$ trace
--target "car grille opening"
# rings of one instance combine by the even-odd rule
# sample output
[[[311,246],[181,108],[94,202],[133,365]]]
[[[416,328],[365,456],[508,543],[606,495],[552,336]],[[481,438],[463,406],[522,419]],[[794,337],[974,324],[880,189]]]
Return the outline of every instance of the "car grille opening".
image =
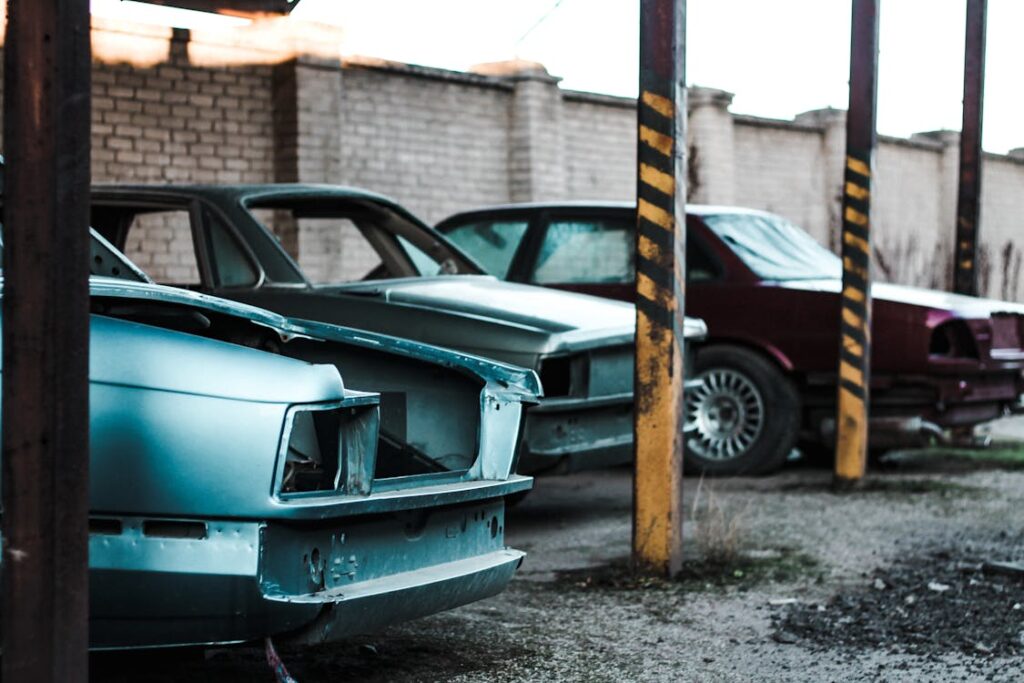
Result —
[[[960,320],[956,320],[941,324],[933,330],[930,341],[929,350],[929,356],[944,358],[978,358],[978,351],[972,334],[966,323]]]
[[[544,397],[561,397],[580,394],[580,382],[583,377],[581,373],[586,357],[578,356],[557,356],[542,359],[538,374],[541,381]]]

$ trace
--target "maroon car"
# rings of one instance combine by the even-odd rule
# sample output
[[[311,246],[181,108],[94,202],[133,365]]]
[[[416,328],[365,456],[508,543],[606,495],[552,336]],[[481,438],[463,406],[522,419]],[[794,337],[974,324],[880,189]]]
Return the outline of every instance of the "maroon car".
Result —
[[[798,442],[806,449],[824,449],[834,441],[841,262],[800,228],[777,215],[729,207],[690,206],[687,224],[687,314],[705,319],[710,336],[697,354],[697,370],[705,386],[686,395],[688,418],[696,427],[687,442],[688,462],[712,473],[766,472],[781,464]],[[1024,386],[1024,306],[889,284],[873,286],[874,305],[871,396],[871,449],[920,444],[928,437],[967,436],[973,426],[1017,409]],[[634,298],[634,206],[630,203],[588,203],[510,205],[462,213],[445,219],[437,228],[497,277],[626,300]]]

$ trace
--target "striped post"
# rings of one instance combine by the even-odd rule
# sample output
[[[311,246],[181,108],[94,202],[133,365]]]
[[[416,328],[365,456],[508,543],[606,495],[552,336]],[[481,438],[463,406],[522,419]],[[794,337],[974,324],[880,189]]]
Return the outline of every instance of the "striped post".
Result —
[[[685,269],[685,91],[684,82],[685,0],[641,0],[640,91],[638,106],[638,181],[636,283],[637,323],[635,361],[635,457],[633,548],[634,567],[639,571],[670,577],[681,569],[683,409],[683,324]]]
[[[981,187],[982,131],[986,37],[986,0],[968,0],[966,25],[962,128],[960,140],[960,150],[954,279],[954,292],[974,296],[978,295],[977,261]]]
[[[868,416],[870,377],[871,281],[870,196],[873,153],[876,139],[875,114],[878,43],[878,0],[854,0],[852,17],[850,99],[847,121],[847,145],[843,199],[842,252],[843,274],[842,281],[837,401],[837,431],[834,485],[841,488],[856,484],[865,474],[868,442]]]

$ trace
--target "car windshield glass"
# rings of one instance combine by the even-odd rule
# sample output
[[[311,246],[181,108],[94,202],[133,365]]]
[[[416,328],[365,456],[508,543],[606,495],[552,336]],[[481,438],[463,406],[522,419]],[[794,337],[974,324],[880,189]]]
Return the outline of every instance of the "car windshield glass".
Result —
[[[341,283],[390,278],[429,276],[474,271],[451,247],[422,225],[388,206],[359,198],[331,198],[312,196],[289,199],[268,198],[250,202],[246,207],[257,221],[269,230],[279,234],[293,234],[297,242],[314,247],[303,257],[303,270],[307,278],[315,284]]]
[[[703,221],[756,275],[766,280],[784,280],[840,278],[842,271],[840,258],[819,244],[805,231],[781,217],[762,214],[724,213],[703,216]]]
[[[405,238],[399,235],[397,239],[399,244],[411,261],[421,276],[434,276],[448,274],[445,269],[446,267],[444,263],[438,261],[417,247]]]
[[[480,221],[444,229],[446,237],[475,258],[487,273],[503,278],[507,277],[514,256],[528,228],[529,224],[527,220],[506,220],[495,219]]]

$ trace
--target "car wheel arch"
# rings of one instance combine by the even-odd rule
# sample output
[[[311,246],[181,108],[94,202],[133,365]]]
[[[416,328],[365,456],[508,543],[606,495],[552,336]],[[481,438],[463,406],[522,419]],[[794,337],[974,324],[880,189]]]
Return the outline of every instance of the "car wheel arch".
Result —
[[[766,474],[780,468],[795,444],[799,433],[803,407],[797,379],[773,357],[754,345],[713,338],[698,350],[695,368],[707,373],[712,384],[687,396],[687,418],[696,430],[692,437],[709,448],[705,454],[698,446],[688,447],[684,453],[687,470],[711,475]],[[752,390],[756,406],[750,414],[762,416],[757,420],[761,423],[748,444],[739,444],[741,452],[727,452],[723,461],[721,448],[713,442],[725,439],[735,448],[737,444],[732,443],[740,433],[726,416],[724,429],[733,433],[725,437],[716,433],[718,417],[709,412],[702,419],[697,416],[727,396],[734,396],[733,405],[746,406]],[[733,409],[734,420],[746,421],[748,410]],[[711,431],[701,432],[698,420],[708,420],[705,426]],[[708,396],[719,397],[709,402]]]
[[[707,340],[700,343],[695,351],[698,355],[702,349],[731,346],[740,348],[755,353],[769,361],[787,376],[795,379],[797,372],[794,365],[788,356],[779,349],[770,344],[737,338],[711,336]]]

